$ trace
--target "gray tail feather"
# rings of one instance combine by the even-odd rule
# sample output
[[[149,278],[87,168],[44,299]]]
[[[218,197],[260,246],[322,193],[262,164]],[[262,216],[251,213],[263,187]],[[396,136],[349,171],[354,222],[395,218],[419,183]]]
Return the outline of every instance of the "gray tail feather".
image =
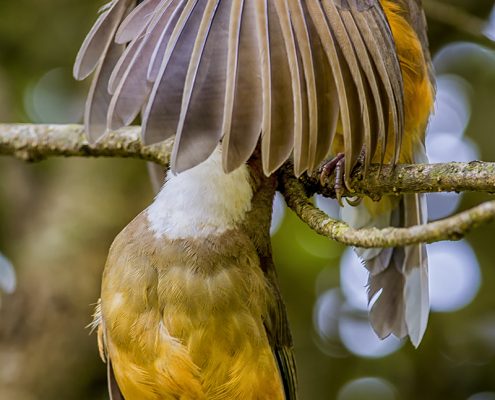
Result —
[[[428,265],[425,244],[402,247],[378,249],[355,249],[369,271],[368,288],[368,300],[373,303],[370,310],[370,321],[373,328],[380,338],[384,338],[392,334],[400,338],[409,336],[414,346],[418,346],[425,332],[429,311],[428,274]],[[378,215],[371,215],[364,202],[356,207],[345,207],[342,211],[342,218],[355,228],[392,226],[399,227],[404,227],[422,224],[426,222],[426,207],[424,195],[409,194],[401,197],[392,210],[384,212]],[[385,199],[381,201],[390,201]]]

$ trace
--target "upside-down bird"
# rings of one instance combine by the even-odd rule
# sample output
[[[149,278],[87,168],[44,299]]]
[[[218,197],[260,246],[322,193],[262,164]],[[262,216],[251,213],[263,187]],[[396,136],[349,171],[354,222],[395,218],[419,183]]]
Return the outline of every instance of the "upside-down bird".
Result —
[[[84,116],[89,139],[96,141],[109,130],[129,125],[141,114],[143,141],[149,145],[176,135],[168,176],[155,201],[122,231],[112,244],[104,271],[100,302],[95,317],[101,352],[108,365],[110,395],[114,400],[191,399],[296,399],[296,377],[292,341],[272,259],[269,232],[276,170],[291,157],[296,175],[314,171],[330,157],[338,157],[346,186],[356,164],[361,164],[366,172],[371,163],[388,164],[421,162],[424,158],[424,135],[434,98],[434,85],[426,35],[426,24],[420,0],[143,0],[115,0],[107,4],[82,45],[75,64],[74,75],[80,80],[95,72]],[[423,244],[389,249],[357,249],[369,272],[370,322],[380,338],[393,334],[401,338],[408,336],[417,347],[425,331],[429,311],[427,257]],[[425,222],[425,207],[419,194],[373,200],[364,199],[357,207],[343,207],[343,217],[354,227],[411,226]]]

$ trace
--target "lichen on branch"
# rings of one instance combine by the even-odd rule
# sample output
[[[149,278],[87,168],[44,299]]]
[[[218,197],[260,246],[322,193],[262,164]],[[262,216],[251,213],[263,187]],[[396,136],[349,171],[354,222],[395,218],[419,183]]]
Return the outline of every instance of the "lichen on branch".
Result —
[[[166,141],[162,144],[147,146],[143,145],[140,138],[140,127],[130,127],[109,133],[96,143],[89,143],[85,135],[83,126],[74,124],[66,125],[46,124],[0,124],[0,155],[11,155],[22,160],[30,162],[40,161],[53,156],[71,157],[75,156],[86,157],[111,157],[136,158],[154,162],[165,165],[169,162],[173,140]]]
[[[345,223],[330,217],[313,205],[306,187],[302,182],[293,176],[285,166],[282,170],[280,176],[280,189],[283,194],[288,206],[295,212],[302,221],[319,234],[330,238],[343,244],[366,248],[403,246],[420,243],[430,243],[445,240],[458,240],[465,236],[471,230],[495,219],[495,201],[486,202],[471,209],[460,213],[448,218],[423,225],[418,225],[406,228],[395,228],[391,227],[382,229],[372,228],[354,229]]]

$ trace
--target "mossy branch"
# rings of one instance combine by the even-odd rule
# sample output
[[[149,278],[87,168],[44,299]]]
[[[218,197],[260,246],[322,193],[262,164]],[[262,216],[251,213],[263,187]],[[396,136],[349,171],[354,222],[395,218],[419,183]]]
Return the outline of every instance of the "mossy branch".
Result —
[[[298,179],[293,176],[291,163],[287,163],[280,171],[280,188],[289,206],[301,219],[318,233],[345,244],[361,247],[387,247],[417,243],[459,239],[472,229],[495,219],[495,201],[487,202],[472,209],[442,220],[424,225],[407,228],[361,229],[357,230],[340,221],[334,220],[312,205],[308,197],[315,193],[320,193],[328,197],[334,197],[333,184],[333,177],[324,185],[320,184],[317,175],[305,177]],[[0,124],[0,155],[10,155],[25,161],[39,161],[51,156],[114,157],[136,158],[167,165],[169,161],[173,142],[172,138],[160,145],[144,146],[140,139],[140,127],[131,127],[110,133],[94,145],[87,142],[82,125],[72,125]],[[344,196],[369,196],[374,199],[379,199],[382,195],[393,194],[456,191],[495,192],[495,163],[474,161],[470,163],[425,164],[389,166],[382,167],[372,166],[367,177],[364,178],[360,169],[356,170],[351,180],[353,191],[344,193]]]
[[[10,155],[27,162],[37,162],[53,156],[72,157],[76,156],[85,157],[111,157],[136,158],[154,162],[164,165],[168,164],[174,140],[151,146],[143,146],[140,137],[140,127],[131,127],[109,133],[102,140],[90,145],[85,135],[83,126],[74,124],[69,125],[43,124],[0,124],[0,155]]]
[[[345,190],[344,197],[351,197],[356,195],[367,196],[375,200],[384,195],[394,195],[412,193],[457,192],[471,191],[476,192],[495,193],[495,162],[488,162],[473,161],[467,163],[457,162],[430,164],[405,164],[393,166],[387,165],[382,166],[374,165],[370,167],[365,179],[361,168],[356,168],[352,176],[351,183],[352,191]],[[334,176],[330,176],[323,186],[320,182],[318,173],[311,176],[304,176],[300,178],[308,191],[324,195],[326,197],[335,197],[334,184],[335,186]]]
[[[288,205],[298,216],[304,222],[311,228],[321,235],[331,238],[343,244],[366,248],[383,247],[391,247],[422,243],[430,243],[445,240],[458,240],[465,236],[471,230],[495,219],[495,201],[486,202],[469,210],[460,213],[448,218],[423,225],[419,225],[406,228],[388,228],[380,229],[374,228],[354,229],[341,221],[333,219],[314,206],[309,197],[313,192],[307,188],[301,180],[294,177],[288,166],[284,166],[280,174],[280,188],[283,193]],[[407,188],[406,192],[413,192],[413,188]],[[441,164],[445,167],[449,164]],[[422,168],[419,164],[417,167]]]

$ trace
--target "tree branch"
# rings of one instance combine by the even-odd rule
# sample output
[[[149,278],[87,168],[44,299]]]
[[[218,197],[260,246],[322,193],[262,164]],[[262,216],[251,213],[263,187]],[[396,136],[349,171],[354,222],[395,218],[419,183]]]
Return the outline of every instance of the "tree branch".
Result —
[[[382,166],[372,165],[365,179],[363,169],[357,167],[351,178],[351,191],[344,189],[344,197],[352,197],[357,195],[366,196],[378,201],[382,195],[394,195],[412,193],[457,192],[473,191],[478,192],[495,193],[495,162],[487,162],[473,161],[468,163],[455,162],[432,164],[403,164],[394,166],[386,165]],[[332,174],[323,186],[319,179],[319,173],[308,176],[300,177],[308,192],[321,194],[327,197],[335,198],[335,178]]]
[[[407,228],[388,228],[380,229],[374,228],[354,229],[342,222],[331,218],[315,206],[309,198],[307,190],[302,181],[293,176],[289,166],[284,166],[280,176],[280,188],[288,205],[298,216],[304,222],[319,234],[330,238],[346,245],[366,248],[383,247],[391,247],[422,243],[429,243],[444,240],[459,240],[473,229],[495,219],[495,201],[486,202],[467,211],[462,212],[446,219],[429,223],[424,225],[419,225]]]
[[[291,163],[287,163],[280,173],[280,188],[284,195],[288,204],[302,220],[318,233],[345,244],[360,247],[388,247],[449,239],[459,239],[472,229],[495,218],[495,201],[487,202],[472,209],[443,220],[424,225],[407,228],[364,229],[357,230],[340,221],[334,220],[312,205],[308,197],[315,193],[320,193],[328,197],[335,197],[333,176],[324,186],[320,185],[317,175],[298,179],[294,177]],[[162,165],[168,165],[173,143],[172,139],[153,146],[144,146],[140,139],[140,127],[125,128],[107,135],[95,144],[89,144],[84,135],[84,128],[79,125],[56,125],[0,124],[0,155],[11,155],[26,161],[39,161],[51,156],[116,157],[131,157],[155,162]],[[348,196],[365,195],[377,199],[386,194],[420,193],[446,191],[470,191],[495,193],[495,163],[475,162],[468,163],[422,164],[411,165],[385,166],[380,170],[378,166],[372,166],[365,180],[360,169],[356,171],[351,179],[353,191],[343,194]]]
[[[125,128],[109,134],[95,144],[89,144],[84,134],[84,128],[80,125],[0,124],[0,155],[11,155],[25,161],[36,162],[52,156],[113,157],[138,158],[164,165],[168,164],[174,139],[152,146],[144,146],[140,139],[140,127]],[[456,192],[469,191],[495,193],[495,163],[474,161],[469,163],[454,163],[398,165],[394,168],[390,166],[383,166],[380,173],[379,166],[371,166],[367,177],[364,180],[362,170],[358,168],[351,179],[353,192],[345,191],[344,196],[366,195],[376,200],[386,194],[420,193],[452,191]],[[323,187],[319,182],[318,175],[300,177],[309,193],[319,193],[327,197],[335,197],[333,175]]]
[[[161,144],[143,147],[140,137],[140,127],[129,127],[108,134],[96,143],[90,145],[84,133],[84,127],[80,125],[62,125],[22,124],[0,124],[0,155],[10,155],[28,162],[37,162],[52,156],[58,156],[69,157],[73,156],[90,157],[111,157],[134,158],[155,162],[162,165],[167,165],[169,161],[173,143],[173,138]]]

